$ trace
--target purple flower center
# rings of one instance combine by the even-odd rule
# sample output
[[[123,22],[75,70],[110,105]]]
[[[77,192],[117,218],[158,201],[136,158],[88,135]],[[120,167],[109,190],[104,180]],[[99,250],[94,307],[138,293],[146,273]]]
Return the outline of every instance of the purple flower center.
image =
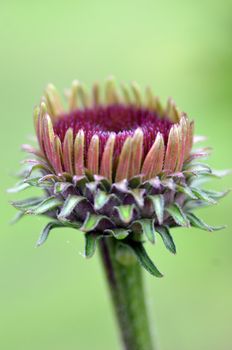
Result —
[[[137,128],[140,127],[144,134],[144,155],[148,152],[154,141],[158,132],[160,132],[163,136],[165,144],[167,144],[168,136],[170,129],[173,124],[168,118],[164,117],[160,118],[158,114],[145,108],[140,108],[133,106],[126,106],[116,104],[118,105],[113,105],[74,110],[68,114],[61,115],[54,125],[54,131],[60,138],[63,143],[66,131],[71,127],[75,136],[81,128],[85,132],[86,147],[88,148],[92,136],[96,134],[99,136],[100,144],[100,155],[101,155],[109,135],[113,132],[116,134],[115,152],[115,156],[118,156],[127,137],[132,136]]]

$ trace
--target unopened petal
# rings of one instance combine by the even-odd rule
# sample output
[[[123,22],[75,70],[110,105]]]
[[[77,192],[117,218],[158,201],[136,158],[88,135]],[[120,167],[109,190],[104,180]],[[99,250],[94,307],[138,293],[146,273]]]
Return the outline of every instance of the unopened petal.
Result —
[[[73,157],[74,153],[73,136],[73,131],[70,127],[66,132],[63,144],[63,159],[65,171],[73,175],[74,171],[73,166],[74,161]]]
[[[144,161],[142,169],[142,174],[144,175],[144,179],[148,179],[153,178],[157,175],[161,173],[163,167],[164,155],[164,148],[165,150],[163,136],[159,133],[158,133],[154,142]]]
[[[168,142],[165,155],[164,169],[167,173],[171,173],[175,171],[176,164],[179,156],[179,134],[177,125],[173,125],[169,133]]]
[[[94,135],[91,140],[88,150],[87,165],[88,170],[93,174],[98,174],[99,168],[99,137],[96,135]]]
[[[113,165],[113,156],[115,141],[116,135],[113,133],[112,132],[108,139],[104,148],[104,149],[101,162],[101,167],[100,174],[104,177],[105,177],[111,181],[112,181]]]
[[[83,130],[80,130],[77,134],[75,138],[74,147],[74,164],[75,174],[78,175],[83,175],[84,173],[84,152],[85,142],[85,138]]]
[[[138,128],[135,132],[132,139],[131,157],[131,161],[129,175],[130,178],[136,175],[140,174],[142,160],[143,154],[143,132],[141,128]]]
[[[128,137],[125,141],[119,157],[116,173],[116,176],[115,181],[118,182],[124,179],[127,179],[129,174],[131,158],[132,138],[130,137]]]
[[[43,142],[45,150],[46,155],[49,160],[51,160],[53,159],[54,151],[53,146],[54,136],[54,132],[52,122],[50,117],[47,113],[43,118],[42,120],[43,126]]]

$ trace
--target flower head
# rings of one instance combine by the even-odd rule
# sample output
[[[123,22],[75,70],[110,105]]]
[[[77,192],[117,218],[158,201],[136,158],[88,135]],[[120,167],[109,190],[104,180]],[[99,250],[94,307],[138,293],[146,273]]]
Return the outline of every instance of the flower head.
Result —
[[[21,188],[32,186],[44,188],[45,196],[12,203],[23,213],[38,214],[49,216],[54,219],[44,229],[38,242],[38,246],[44,242],[52,228],[66,226],[76,228],[84,233],[86,240],[86,256],[92,256],[98,239],[110,236],[119,241],[119,250],[122,245],[128,247],[148,271],[157,276],[162,276],[147,255],[143,245],[146,240],[154,243],[157,234],[161,236],[165,245],[174,254],[176,250],[169,228],[179,226],[189,227],[193,226],[210,231],[221,227],[214,228],[206,224],[192,213],[194,208],[212,204],[225,193],[202,190],[200,186],[203,179],[218,175],[202,163],[195,160],[207,155],[208,149],[192,151],[194,126],[185,113],[179,111],[172,99],[168,99],[167,106],[163,108],[159,100],[148,87],[143,95],[138,85],[134,82],[129,89],[123,85],[119,91],[116,87],[114,80],[109,78],[102,92],[99,85],[95,83],[89,95],[79,82],[75,81],[67,95],[69,111],[65,111],[59,95],[54,86],[48,85],[39,107],[35,107],[34,118],[39,150],[24,144],[25,151],[33,154],[33,158],[25,160],[30,167],[19,186]],[[118,254],[119,260],[124,264],[123,254]]]
[[[178,111],[173,101],[169,100],[166,108],[162,109],[158,99],[152,95],[149,88],[146,92],[146,99],[144,103],[139,89],[136,84],[132,84],[132,97],[124,86],[123,97],[119,95],[112,80],[108,80],[105,90],[105,99],[100,101],[99,86],[94,86],[91,98],[85,93],[81,84],[74,82],[69,96],[69,112],[64,112],[60,98],[54,87],[49,85],[45,93],[46,98],[35,112],[35,119],[36,131],[41,151],[52,168],[57,175],[67,172],[71,175],[84,175],[86,171],[94,175],[99,175],[105,177],[111,182],[117,182],[139,176],[148,180],[162,173],[167,174],[181,171],[184,161],[188,158],[192,146],[193,134],[193,123],[190,122],[185,114]]]

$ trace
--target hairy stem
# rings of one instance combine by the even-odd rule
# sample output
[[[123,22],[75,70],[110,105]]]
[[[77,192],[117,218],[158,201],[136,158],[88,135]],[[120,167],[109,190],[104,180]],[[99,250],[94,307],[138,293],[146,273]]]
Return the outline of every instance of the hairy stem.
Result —
[[[126,265],[122,264],[117,260],[116,255],[117,243],[115,239],[111,238],[106,238],[99,241],[101,255],[112,299],[113,304],[121,335],[124,350],[155,350],[149,325],[149,321],[145,301],[141,268],[137,261],[131,263]]]

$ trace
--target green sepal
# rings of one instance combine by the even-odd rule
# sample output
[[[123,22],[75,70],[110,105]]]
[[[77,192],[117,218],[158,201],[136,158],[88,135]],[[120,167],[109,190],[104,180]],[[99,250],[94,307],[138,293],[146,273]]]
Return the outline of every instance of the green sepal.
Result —
[[[38,184],[44,183],[48,181],[53,185],[54,184],[57,182],[60,182],[60,178],[59,176],[52,173],[53,174],[48,174],[41,177],[40,178],[38,182],[40,183]]]
[[[79,230],[82,224],[80,221],[76,221],[74,222],[70,221],[66,220],[68,221],[64,220],[66,221],[60,222],[66,227],[71,228]]]
[[[190,176],[190,177],[192,176],[197,178],[200,177],[198,178],[202,177],[205,177],[209,179],[210,178],[217,178],[217,176],[212,173],[213,172],[206,170],[208,169],[188,169],[190,170],[185,170],[184,173],[186,176]]]
[[[232,172],[232,170],[230,169],[226,169],[224,170],[213,170],[212,173],[213,176],[218,178],[222,178],[223,177],[231,174]]]
[[[99,186],[99,183],[95,181],[90,182],[86,183],[85,190],[85,195],[88,190],[90,193],[95,195],[95,193],[96,193]]]
[[[28,172],[27,173],[26,177],[27,177],[31,176],[34,171],[39,170],[45,170],[46,173],[50,173],[52,171],[49,167],[45,166],[45,164],[38,162],[38,163],[33,165],[30,167]]]
[[[158,226],[157,225],[156,230],[160,235],[162,239],[165,246],[171,253],[176,254],[176,249],[175,244],[167,226]]]
[[[140,175],[136,175],[138,176],[135,176],[129,180],[129,186],[134,189],[135,188],[139,187],[141,185],[142,181],[142,176]]]
[[[151,274],[157,277],[164,277],[156,267],[152,261],[147,254],[142,243],[138,242],[130,242],[129,245],[133,250],[138,260],[138,261],[141,265],[143,267]]]
[[[168,189],[172,191],[175,191],[175,181],[171,178],[165,178],[161,180],[161,182],[162,186],[163,186]]]
[[[197,162],[198,163],[194,162],[194,163],[192,162],[184,164],[183,169],[184,174],[186,172],[191,172],[195,173],[195,171],[206,171],[208,173],[212,173],[211,167],[206,164]]]
[[[205,201],[199,200],[189,200],[185,202],[184,207],[185,212],[188,212],[193,210],[198,209],[204,208],[210,205],[210,203]]]
[[[50,188],[54,186],[54,183],[52,181],[46,180],[41,181],[41,177],[31,177],[33,178],[29,178],[25,180],[24,179],[24,183],[28,184],[30,186],[42,188]]]
[[[28,166],[29,170],[27,177],[31,175],[29,174],[33,173],[31,172],[37,169],[41,169],[45,171],[47,173],[52,173],[52,170],[44,160],[40,159],[25,159],[20,163],[25,164]]]
[[[135,206],[133,205],[121,205],[119,206],[115,206],[114,208],[117,213],[118,213],[119,217],[123,223],[128,224],[130,223],[133,217],[133,214]]]
[[[114,194],[108,194],[104,191],[100,190],[99,189],[94,197],[94,209],[97,211],[101,210],[109,201],[113,200],[115,203],[116,204],[120,204],[120,199]]]
[[[83,192],[85,191],[85,187],[88,182],[88,181],[87,177],[82,175],[80,176],[75,175],[72,180],[73,180],[73,182],[74,186],[75,186],[80,190]]]
[[[118,240],[122,240],[126,238],[130,233],[130,231],[122,228],[117,228],[119,229],[108,229],[103,232],[106,233],[107,233],[113,236]]]
[[[144,197],[145,189],[141,189],[137,188],[135,189],[133,189],[127,193],[130,194],[131,194],[135,201],[139,207],[143,207],[144,203]]]
[[[125,179],[119,182],[114,182],[112,185],[112,190],[114,190],[118,191],[122,193],[127,193],[128,191],[128,180]]]
[[[25,210],[29,209],[34,206],[37,205],[42,202],[46,198],[42,197],[33,197],[35,198],[24,199],[26,200],[14,201],[10,202],[14,207],[22,211],[27,211]]]
[[[226,196],[230,191],[230,190],[223,191],[221,192],[210,190],[205,190],[205,192],[208,196],[214,200],[217,200],[222,198]]]
[[[163,195],[150,195],[148,198],[151,200],[153,207],[154,210],[159,224],[161,225],[163,223],[164,205],[164,199]]]
[[[77,205],[79,203],[84,200],[86,200],[84,197],[75,195],[68,195],[68,196],[65,201],[60,212],[58,216],[58,219],[62,221],[62,220],[66,220],[66,219],[73,211]]]
[[[54,188],[54,192],[55,194],[62,193],[70,187],[74,185],[72,183],[64,182],[56,182]]]
[[[105,192],[109,192],[111,188],[111,183],[107,178],[103,177],[100,175],[94,175],[94,180],[99,183],[99,188]]]
[[[188,186],[178,185],[176,185],[176,187],[177,191],[185,194],[192,199],[197,199],[196,195],[194,194]]]
[[[28,188],[29,187],[31,186],[27,183],[21,181],[19,182],[13,187],[8,189],[7,192],[10,193],[17,193],[22,191]]]
[[[18,222],[25,214],[24,212],[20,211],[18,211],[10,221],[10,225],[11,223],[12,225]]]
[[[94,254],[96,250],[97,244],[97,240],[101,239],[103,236],[96,233],[87,233],[84,235],[85,239],[85,244],[84,257],[87,258],[91,258]]]
[[[171,216],[174,220],[179,226],[189,227],[189,222],[185,214],[181,208],[177,203],[173,203],[175,204],[171,204],[168,208],[167,206],[166,210]]]
[[[132,231],[136,234],[144,234],[147,239],[152,243],[155,243],[155,234],[154,223],[154,219],[141,219],[133,222],[131,226]]]
[[[55,209],[63,204],[63,201],[62,201],[54,196],[51,196],[42,201],[42,202],[35,207],[27,210],[26,213],[27,214],[31,214],[36,215],[43,214],[54,209]]]
[[[64,182],[72,182],[73,178],[73,176],[68,172],[63,172],[58,175],[61,180],[62,178]]]
[[[191,226],[204,230],[211,232],[223,229],[227,226],[223,225],[225,226],[218,226],[214,227],[209,225],[202,221],[203,220],[197,217],[197,216],[192,213],[188,213],[187,216],[190,222]]]
[[[95,210],[99,210],[107,203],[109,199],[109,195],[103,191],[98,190],[94,198],[94,208]]]
[[[37,247],[41,246],[46,241],[51,230],[58,227],[65,227],[62,223],[56,222],[52,222],[48,223],[42,231],[36,244]]]
[[[211,204],[216,204],[216,201],[214,199],[210,198],[210,197],[205,191],[198,189],[200,188],[191,187],[191,189],[195,196],[199,199],[210,203]]]
[[[101,215],[99,215],[88,213],[85,220],[83,224],[80,228],[81,231],[86,232],[94,231],[97,228],[101,221],[105,220],[106,221],[110,223],[112,223],[110,219],[108,217]]]
[[[104,191],[98,190],[95,196],[94,197],[94,209],[101,212],[102,209],[109,204],[109,207],[107,208],[112,208],[113,205],[119,205],[121,202],[119,198],[114,194],[108,194]]]
[[[24,183],[28,184],[29,186],[38,187],[39,187],[39,181],[40,177],[38,176],[39,177],[34,177],[26,178],[24,181]]]

